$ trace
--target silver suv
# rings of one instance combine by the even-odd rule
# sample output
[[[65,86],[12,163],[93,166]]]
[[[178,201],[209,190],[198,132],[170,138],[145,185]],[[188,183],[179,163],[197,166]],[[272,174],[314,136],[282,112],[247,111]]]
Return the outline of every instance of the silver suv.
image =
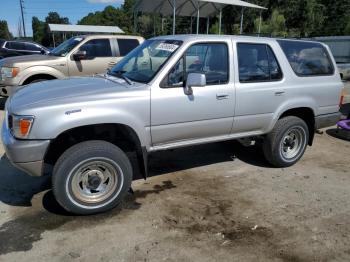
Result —
[[[6,103],[6,120],[3,124],[2,139],[8,157],[14,165],[35,176],[43,175],[44,166],[53,165],[52,183],[54,195],[59,203],[71,213],[88,214],[105,211],[117,205],[124,197],[131,186],[134,170],[140,170],[147,177],[148,155],[156,151],[225,140],[245,138],[262,140],[262,149],[268,162],[277,167],[287,167],[296,163],[302,156],[308,145],[312,146],[315,130],[335,124],[340,117],[339,106],[342,83],[333,58],[327,46],[317,42],[286,40],[237,36],[178,35],[158,37],[148,40],[131,52],[106,74],[92,77],[50,81],[32,84],[18,90]],[[129,161],[132,155],[136,156],[137,161]]]
[[[135,36],[113,35],[83,35],[73,37],[63,43],[46,55],[40,54],[28,56],[22,56],[6,58],[0,61],[0,96],[9,96],[19,86],[41,81],[45,80],[62,79],[72,76],[76,76],[91,75],[99,73],[103,73],[114,66],[121,58],[145,40],[141,37]]]

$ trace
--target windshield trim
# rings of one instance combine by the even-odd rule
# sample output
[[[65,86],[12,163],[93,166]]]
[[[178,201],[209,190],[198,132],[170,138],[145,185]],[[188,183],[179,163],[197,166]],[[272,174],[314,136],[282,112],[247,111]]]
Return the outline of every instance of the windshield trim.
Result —
[[[164,41],[175,41],[179,43],[179,45],[176,50],[169,55],[162,64],[155,72],[151,78],[147,81],[145,81],[135,80],[134,78],[127,76],[131,81],[144,84],[148,84],[154,80],[154,79],[164,67],[167,64],[171,57],[180,50],[182,45],[183,45],[184,41],[175,39],[168,39],[164,38],[166,39],[151,39],[145,40],[142,44],[135,48],[137,48],[141,46],[145,43],[147,42]],[[113,73],[113,70],[111,70],[111,73]],[[123,60],[119,61],[122,62],[122,61]]]

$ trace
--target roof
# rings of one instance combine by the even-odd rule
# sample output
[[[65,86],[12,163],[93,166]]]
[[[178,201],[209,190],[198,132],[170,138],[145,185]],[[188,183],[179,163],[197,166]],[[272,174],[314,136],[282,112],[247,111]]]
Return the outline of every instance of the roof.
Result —
[[[100,26],[82,25],[78,25],[58,24],[49,24],[49,28],[51,32],[78,32],[99,33],[115,33],[120,34],[125,32],[122,30],[117,26]]]
[[[261,37],[257,36],[237,35],[230,35],[200,34],[180,34],[178,35],[173,35],[159,36],[151,38],[150,40],[162,39],[171,40],[178,40],[183,41],[185,42],[194,40],[207,41],[216,40],[214,41],[221,40],[234,39],[238,41],[255,42],[253,41],[260,42],[264,42],[266,43],[271,42],[269,43],[274,42],[278,40],[288,41],[309,42],[320,43],[314,40],[296,39],[280,38],[276,37]]]
[[[254,41],[258,40],[271,41],[275,41],[276,39],[277,38],[261,37],[248,36],[240,35],[229,35],[201,34],[181,34],[177,35],[173,35],[159,36],[151,38],[151,40],[161,39],[172,40],[178,40],[186,42],[186,41],[197,40],[203,41],[210,40],[225,40],[234,38],[235,39],[242,41]]]
[[[197,16],[197,8],[199,4],[199,16],[202,17],[215,16],[225,5],[233,5],[237,6],[254,8],[259,9],[266,9],[266,8],[240,0],[175,0],[176,10],[176,16]],[[165,16],[169,15],[173,15],[173,0],[137,0],[134,11],[149,13],[160,13]]]

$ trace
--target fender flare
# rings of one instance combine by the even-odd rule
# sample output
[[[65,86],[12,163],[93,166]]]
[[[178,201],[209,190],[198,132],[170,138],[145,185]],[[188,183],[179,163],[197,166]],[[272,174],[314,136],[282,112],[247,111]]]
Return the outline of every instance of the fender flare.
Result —
[[[52,67],[48,66],[33,66],[28,68],[27,68],[20,74],[22,75],[20,81],[19,80],[19,85],[23,85],[23,84],[28,78],[33,76],[42,74],[47,75],[49,75],[57,79],[63,79],[67,77],[63,73],[56,69]]]

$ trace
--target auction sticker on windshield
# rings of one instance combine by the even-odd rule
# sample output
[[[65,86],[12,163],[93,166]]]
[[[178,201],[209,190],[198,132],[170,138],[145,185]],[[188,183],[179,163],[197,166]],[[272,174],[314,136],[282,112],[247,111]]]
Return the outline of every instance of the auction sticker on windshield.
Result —
[[[161,43],[154,49],[167,51],[171,52],[174,52],[179,46],[179,45],[167,43]]]

